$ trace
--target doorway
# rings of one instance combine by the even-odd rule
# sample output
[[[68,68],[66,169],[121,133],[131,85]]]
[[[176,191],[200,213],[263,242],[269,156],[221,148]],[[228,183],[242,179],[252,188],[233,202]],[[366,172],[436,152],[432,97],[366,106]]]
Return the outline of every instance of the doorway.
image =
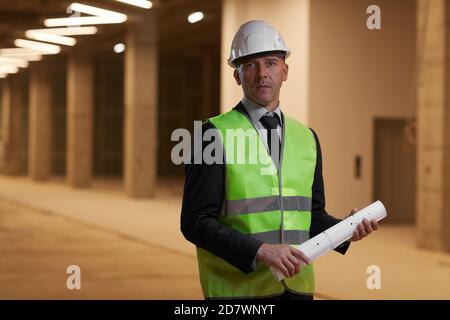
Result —
[[[415,146],[407,136],[407,130],[409,123],[407,119],[397,119],[376,118],[374,126],[375,130],[374,155],[374,200],[381,200],[385,205],[389,213],[386,223],[405,224],[415,224],[416,186],[416,151]]]

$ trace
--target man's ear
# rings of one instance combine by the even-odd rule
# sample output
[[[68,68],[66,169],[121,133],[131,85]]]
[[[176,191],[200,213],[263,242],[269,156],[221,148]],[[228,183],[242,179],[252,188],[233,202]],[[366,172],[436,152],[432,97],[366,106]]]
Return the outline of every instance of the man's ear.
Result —
[[[241,84],[241,80],[239,75],[239,71],[236,67],[234,70],[234,73],[233,74],[237,84],[238,85],[240,86]]]
[[[281,80],[286,81],[288,77],[288,71],[289,67],[288,64],[286,64],[284,65],[283,74],[283,79]]]

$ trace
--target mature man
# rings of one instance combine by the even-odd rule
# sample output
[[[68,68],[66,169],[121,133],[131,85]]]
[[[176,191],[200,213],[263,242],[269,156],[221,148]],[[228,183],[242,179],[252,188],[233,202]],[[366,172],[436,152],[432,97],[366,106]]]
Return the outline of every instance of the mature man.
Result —
[[[202,130],[217,130],[219,139],[224,152],[224,163],[187,165],[181,221],[181,229],[185,237],[196,245],[201,285],[205,298],[262,298],[285,299],[312,299],[314,291],[314,281],[313,268],[304,254],[294,247],[341,221],[326,213],[322,168],[321,151],[318,138],[312,130],[282,113],[280,107],[280,88],[288,76],[288,66],[284,60],[291,54],[281,36],[272,26],[262,21],[250,21],[242,25],[234,37],[228,62],[234,69],[235,82],[242,87],[244,96],[241,102],[229,112],[210,119],[203,124]],[[264,150],[252,148],[248,141],[243,151],[229,143],[227,131],[231,129],[235,130],[242,129],[255,133],[265,146]],[[365,221],[356,228],[352,241],[359,240],[378,228],[376,221]],[[277,281],[271,273],[269,266],[280,270],[287,278],[281,282]],[[230,156],[236,152],[245,152],[245,163],[233,161]],[[247,162],[252,155],[258,155],[261,161],[255,164]],[[343,255],[348,248],[348,242],[335,249]],[[263,171],[268,162],[274,171]],[[204,149],[209,142],[203,142]]]

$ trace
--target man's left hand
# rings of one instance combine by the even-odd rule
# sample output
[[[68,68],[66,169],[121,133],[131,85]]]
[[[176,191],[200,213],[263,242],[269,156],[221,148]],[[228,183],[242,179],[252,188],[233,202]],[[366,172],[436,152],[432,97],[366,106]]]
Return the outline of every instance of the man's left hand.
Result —
[[[359,224],[358,225],[353,234],[353,236],[350,240],[354,242],[362,239],[374,231],[378,230],[378,222],[375,220],[362,219],[364,220]],[[351,215],[359,211],[360,210],[355,208],[351,210]]]

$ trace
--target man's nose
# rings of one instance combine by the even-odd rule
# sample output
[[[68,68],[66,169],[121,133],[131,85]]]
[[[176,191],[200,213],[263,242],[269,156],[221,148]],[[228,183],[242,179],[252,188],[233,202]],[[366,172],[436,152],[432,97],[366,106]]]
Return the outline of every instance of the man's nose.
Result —
[[[257,67],[257,78],[259,79],[263,79],[267,78],[267,69],[264,64],[259,64]]]

